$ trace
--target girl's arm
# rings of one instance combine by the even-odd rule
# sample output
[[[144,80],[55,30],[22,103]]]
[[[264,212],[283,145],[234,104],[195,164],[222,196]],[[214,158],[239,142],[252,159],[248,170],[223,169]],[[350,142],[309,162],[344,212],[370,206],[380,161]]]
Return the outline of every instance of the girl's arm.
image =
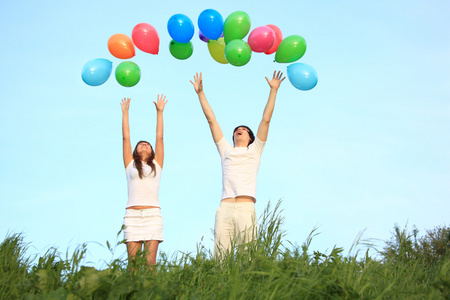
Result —
[[[166,103],[168,102],[163,94],[157,96],[157,102],[153,102],[155,105],[157,113],[156,135],[155,150],[155,159],[161,168],[163,167],[164,155],[163,129],[163,111]]]
[[[123,111],[122,118],[122,123],[123,145],[123,159],[125,167],[126,168],[132,160],[133,159],[130,138],[129,117],[129,112],[130,98],[125,98],[121,100],[122,113]]]

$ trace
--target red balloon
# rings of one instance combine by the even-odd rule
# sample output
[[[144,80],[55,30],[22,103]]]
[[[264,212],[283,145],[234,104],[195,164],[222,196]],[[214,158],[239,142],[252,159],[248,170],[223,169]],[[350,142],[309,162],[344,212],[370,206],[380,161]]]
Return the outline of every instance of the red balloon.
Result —
[[[275,35],[275,40],[273,46],[268,50],[263,53],[267,54],[271,54],[275,52],[276,52],[277,49],[283,38],[281,30],[276,26],[271,24],[269,25],[265,25],[271,28],[274,31]]]
[[[108,41],[108,48],[111,54],[116,57],[122,59],[127,59],[131,58],[135,56],[135,50],[134,45],[132,41],[127,35],[118,33],[111,36]]]
[[[252,51],[260,53],[263,52],[267,51],[273,46],[275,39],[275,34],[273,30],[269,27],[267,26],[261,26],[256,28],[250,33],[250,34],[248,38],[248,43]]]
[[[158,54],[159,50],[159,44],[160,42],[158,33],[155,28],[151,25],[147,23],[139,23],[133,28],[132,33],[132,39],[137,48],[144,52],[152,54]]]

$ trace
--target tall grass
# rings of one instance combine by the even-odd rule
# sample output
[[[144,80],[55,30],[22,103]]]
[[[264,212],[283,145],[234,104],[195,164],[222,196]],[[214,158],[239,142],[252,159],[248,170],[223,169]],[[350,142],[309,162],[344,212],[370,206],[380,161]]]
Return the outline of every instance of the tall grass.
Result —
[[[446,245],[437,260],[431,260],[414,247],[413,237],[402,230],[395,232],[393,238],[380,253],[382,258],[371,258],[368,249],[362,257],[357,253],[344,255],[341,247],[335,247],[328,254],[310,249],[310,243],[317,233],[314,229],[300,247],[284,240],[283,222],[279,203],[272,209],[269,205],[259,219],[258,238],[244,247],[236,247],[219,259],[214,259],[211,252],[199,243],[196,253],[185,253],[169,258],[165,253],[161,253],[155,271],[148,267],[144,256],[136,259],[132,268],[128,266],[126,259],[117,259],[110,262],[101,270],[82,265],[87,249],[85,244],[78,247],[72,256],[63,258],[55,249],[49,249],[38,261],[24,256],[28,247],[21,234],[9,234],[0,245],[0,299],[229,299],[450,299],[450,259]],[[429,239],[425,244],[428,248],[431,243]],[[107,243],[111,251],[116,250]],[[412,248],[417,250],[412,254]]]

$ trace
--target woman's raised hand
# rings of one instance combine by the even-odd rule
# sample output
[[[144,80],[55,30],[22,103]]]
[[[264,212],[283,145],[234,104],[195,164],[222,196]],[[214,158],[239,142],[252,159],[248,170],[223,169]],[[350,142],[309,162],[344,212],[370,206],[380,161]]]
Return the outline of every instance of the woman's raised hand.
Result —
[[[123,98],[121,102],[121,105],[123,113],[128,112],[130,104],[130,100],[132,99],[129,98]]]
[[[153,102],[155,105],[157,111],[161,111],[161,113],[164,109],[165,105],[168,101],[169,100],[165,100],[166,98],[167,97],[162,94],[161,93],[161,97],[158,93],[157,102],[153,101]]]

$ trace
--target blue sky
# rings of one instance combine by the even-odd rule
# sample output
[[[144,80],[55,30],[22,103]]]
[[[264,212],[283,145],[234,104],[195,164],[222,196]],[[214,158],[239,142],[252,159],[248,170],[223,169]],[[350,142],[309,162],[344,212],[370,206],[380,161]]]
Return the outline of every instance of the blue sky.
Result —
[[[444,1],[261,1],[255,3],[232,0],[212,5],[210,1],[183,2],[134,1],[132,5],[122,1],[79,1],[75,2],[27,1],[2,3],[0,13],[0,27],[2,34],[0,85],[2,90],[0,156],[3,160],[0,175],[0,236],[5,237],[8,232],[23,232],[34,253],[42,253],[51,246],[64,252],[86,242],[89,250],[88,261],[97,266],[111,258],[104,245],[107,240],[113,243],[122,224],[127,193],[121,150],[121,97],[131,97],[130,120],[132,145],[143,138],[154,144],[156,115],[153,103],[158,93],[164,93],[169,101],[165,110],[165,161],[160,192],[165,240],[159,249],[169,254],[194,251],[200,240],[208,248],[212,248],[214,217],[221,195],[220,160],[190,80],[196,72],[202,72],[206,95],[228,140],[235,126],[245,124],[256,130],[270,90],[264,78],[277,70],[285,72],[288,65],[274,62],[274,54],[253,53],[249,63],[241,67],[219,64],[212,59],[205,43],[198,39],[197,17],[208,7],[219,11],[224,19],[234,11],[244,11],[250,16],[252,28],[273,23],[280,28],[284,37],[295,34],[304,37],[309,48],[299,61],[311,65],[318,71],[319,83],[314,89],[306,92],[295,89],[287,79],[280,88],[258,177],[257,214],[261,214],[269,201],[275,203],[281,198],[288,240],[300,246],[314,227],[321,233],[312,240],[312,250],[326,251],[337,245],[348,251],[357,235],[365,229],[363,238],[387,240],[394,224],[416,226],[421,232],[439,225],[448,225],[450,183],[450,101],[450,4]],[[153,25],[160,34],[160,51],[157,56],[138,51],[132,60],[141,68],[141,81],[131,89],[120,86],[112,75],[106,83],[97,87],[88,86],[81,79],[81,70],[85,63],[98,57],[113,61],[113,71],[122,60],[112,57],[107,48],[108,37],[116,33],[131,35],[132,28],[141,21]],[[167,31],[167,20],[176,13],[186,14],[195,23],[194,54],[182,62],[172,57],[168,48],[171,39]],[[115,255],[125,254],[125,246],[120,246]]]

